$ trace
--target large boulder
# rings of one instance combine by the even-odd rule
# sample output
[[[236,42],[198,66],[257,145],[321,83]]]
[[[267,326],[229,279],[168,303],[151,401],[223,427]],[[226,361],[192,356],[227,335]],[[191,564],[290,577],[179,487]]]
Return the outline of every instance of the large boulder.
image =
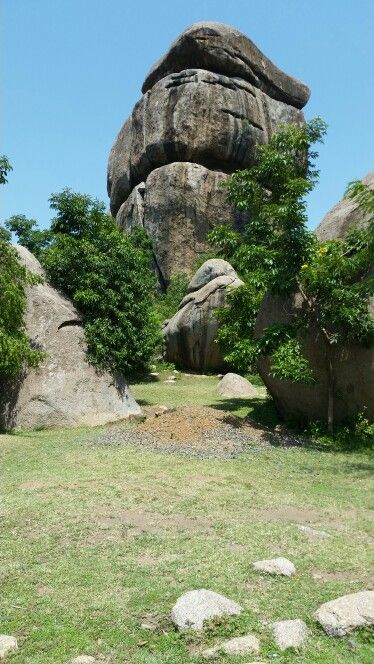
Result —
[[[132,188],[145,179],[154,168],[176,161],[188,161],[219,169],[231,171],[249,166],[254,162],[256,145],[267,141],[278,125],[288,122],[300,122],[302,118],[301,112],[288,104],[272,99],[247,81],[232,78],[200,69],[191,69],[165,77],[157,82],[140,100],[135,106],[130,120],[125,123],[116,140],[111,152],[108,174],[108,192],[111,198],[111,209],[113,214],[117,214],[119,194],[124,200],[130,193]]]
[[[228,223],[237,230],[241,230],[245,220],[245,215],[235,210],[227,201],[224,186],[228,176],[221,172],[212,170],[191,162],[175,162],[152,171],[145,182],[135,187],[129,197],[122,205],[117,215],[117,222],[125,231],[130,232],[136,224],[142,226],[152,239],[153,251],[161,282],[167,285],[172,274],[183,271],[190,274],[193,270],[198,257],[207,253],[210,248],[207,242],[207,234],[215,225]]]
[[[293,105],[298,108],[302,108],[309,99],[310,91],[306,85],[281,71],[259,50],[251,40],[238,30],[230,26],[216,22],[198,22],[189,27],[177,38],[168,51],[152,68],[146,78],[142,88],[143,93],[150,89],[156,82],[173,72],[177,72],[194,67],[201,67],[207,70],[243,79],[251,83],[272,97]]]
[[[326,420],[328,397],[328,373],[324,350],[324,342],[321,335],[317,329],[310,329],[306,335],[300,338],[304,353],[308,359],[316,380],[314,384],[302,384],[273,378],[270,373],[270,363],[268,358],[261,358],[258,364],[260,374],[276,403],[278,410],[284,418],[299,416],[308,420]],[[370,419],[374,419],[374,358],[373,347],[368,348],[358,344],[350,344],[333,348],[332,359],[335,382],[334,418],[337,423],[364,411]],[[324,218],[315,231],[320,241],[344,238],[350,228],[364,226],[368,219],[356,203],[348,199],[342,199]],[[266,296],[262,302],[256,324],[255,332],[259,334],[264,328],[272,324],[290,322],[293,316],[298,314],[303,306],[301,295],[297,294],[294,298],[286,300],[279,297]],[[374,170],[362,181],[374,188]],[[369,310],[374,314],[374,301],[372,297],[368,304]]]
[[[354,227],[362,228],[366,224],[370,217],[369,213],[364,215],[357,202],[349,198],[345,197],[335,205],[325,216],[316,229],[315,232],[320,241],[332,240],[337,238],[341,239],[345,237],[350,229]],[[374,187],[374,170],[361,180],[373,190]]]
[[[319,608],[314,615],[315,619],[319,622],[327,634],[331,636],[343,636],[359,628],[369,627],[374,625],[374,591],[370,590],[368,591],[362,591],[343,596],[323,604]]]
[[[286,419],[300,416],[301,419],[326,421],[328,397],[328,375],[324,349],[324,342],[318,330],[312,328],[300,341],[305,355],[308,359],[316,380],[313,384],[296,383],[286,380],[280,380],[272,377],[270,371],[270,362],[268,358],[261,358],[258,363],[259,372],[281,415]],[[335,381],[335,394],[334,415],[336,423],[365,410],[369,419],[374,419],[374,358],[373,349],[357,344],[336,347],[332,352]],[[299,313],[303,305],[301,296],[297,295],[290,300],[267,295],[262,302],[256,323],[255,333],[259,334],[264,328],[274,324],[287,324]]]
[[[143,87],[143,94],[117,136],[109,158],[107,183],[111,209],[121,227],[128,231],[141,222],[154,244],[155,262],[162,286],[166,287],[172,273],[184,271],[191,274],[197,258],[208,249],[206,236],[213,224],[223,222],[236,226],[238,216],[226,200],[222,184],[233,171],[254,164],[256,145],[266,143],[278,127],[286,123],[300,123],[303,119],[301,109],[309,97],[308,88],[275,67],[247,37],[231,27],[215,23],[199,23],[186,30],[175,42],[166,56],[157,63],[148,76]]]
[[[139,414],[141,411],[130,392],[122,375],[113,376],[106,372],[98,373],[87,361],[84,333],[79,315],[71,302],[45,281],[27,288],[27,307],[25,316],[26,330],[33,346],[46,353],[46,357],[38,368],[25,371],[18,379],[0,386],[0,429],[27,429],[39,427],[62,426],[97,425],[126,418],[132,414]],[[22,262],[30,271],[45,278],[41,265],[31,253],[23,247],[17,247]]]
[[[218,322],[214,314],[214,310],[225,306],[227,296],[230,290],[237,288],[243,284],[229,263],[219,259],[212,259],[204,263],[195,275],[189,285],[189,293],[183,299],[177,312],[167,323],[164,329],[165,352],[167,361],[173,362],[181,368],[196,370],[219,370],[224,368],[224,361],[219,346],[216,342],[218,327]]]

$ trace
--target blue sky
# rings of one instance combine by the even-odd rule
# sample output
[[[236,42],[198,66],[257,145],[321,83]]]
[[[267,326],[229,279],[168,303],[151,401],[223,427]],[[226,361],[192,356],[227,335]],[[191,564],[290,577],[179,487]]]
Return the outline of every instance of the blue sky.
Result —
[[[48,204],[49,195],[67,186],[106,201],[106,168],[109,151],[116,135],[140,95],[141,85],[150,67],[182,30],[195,21],[214,20],[231,24],[246,33],[276,65],[305,82],[311,87],[312,96],[305,110],[306,118],[321,115],[329,124],[328,136],[320,152],[321,181],[309,200],[310,227],[314,228],[326,212],[341,196],[348,181],[364,175],[374,167],[374,135],[372,118],[374,105],[374,0],[143,0],[137,3],[131,0],[2,0],[2,81],[1,152],[9,157],[14,167],[8,183],[1,191],[1,220],[19,212],[37,219],[43,227],[47,225],[51,216]]]

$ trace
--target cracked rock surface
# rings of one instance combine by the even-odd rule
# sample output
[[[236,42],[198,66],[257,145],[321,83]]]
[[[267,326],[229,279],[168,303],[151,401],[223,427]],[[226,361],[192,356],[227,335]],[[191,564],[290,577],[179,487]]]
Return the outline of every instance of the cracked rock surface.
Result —
[[[226,199],[222,184],[233,171],[253,165],[257,145],[267,142],[280,125],[303,121],[302,108],[310,95],[305,85],[282,72],[243,34],[227,25],[207,22],[196,24],[182,33],[164,57],[152,68],[143,87],[143,94],[117,136],[109,157],[107,185],[111,209],[121,227],[130,232],[134,225],[143,225],[153,242],[156,269],[162,288],[166,287],[173,273],[185,272],[191,275],[198,256],[208,251],[207,234],[214,225],[224,222],[237,227],[238,216]],[[139,197],[138,184],[146,187],[141,194],[144,202]]]

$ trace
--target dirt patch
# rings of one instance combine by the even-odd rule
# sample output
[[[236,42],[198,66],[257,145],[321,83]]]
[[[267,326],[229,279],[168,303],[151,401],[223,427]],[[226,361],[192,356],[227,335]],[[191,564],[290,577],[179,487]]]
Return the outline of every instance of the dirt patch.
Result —
[[[312,508],[301,508],[294,506],[282,506],[277,508],[265,508],[255,509],[250,511],[250,516],[260,521],[268,521],[272,522],[287,521],[314,523],[321,521],[323,519],[323,515],[319,511]]]
[[[235,457],[246,451],[259,451],[272,448],[270,446],[301,445],[300,441],[284,432],[273,431],[254,422],[245,420],[227,412],[212,407],[182,406],[153,414],[141,422],[130,424],[118,424],[96,434],[88,440],[88,445],[96,444],[113,445],[124,445],[128,444],[141,446],[155,452],[177,453],[202,458],[218,457],[229,458]]]
[[[26,481],[22,483],[18,486],[19,489],[24,490],[38,490],[46,488],[50,488],[52,486],[50,482],[34,480],[29,480],[31,481]]]
[[[325,582],[334,581],[342,581],[352,583],[357,583],[365,581],[370,579],[369,575],[364,575],[364,577],[358,573],[351,572],[347,571],[333,571],[331,572],[316,569],[312,571],[312,577],[317,581]]]
[[[186,531],[193,532],[206,531],[211,528],[211,520],[205,517],[189,517],[180,514],[164,515],[159,513],[136,511],[138,510],[123,510],[109,515],[104,511],[96,517],[99,527],[105,530],[111,530],[121,528],[126,528],[131,529],[131,534],[139,534],[143,533],[154,534],[161,534],[166,531],[173,532],[181,532]]]

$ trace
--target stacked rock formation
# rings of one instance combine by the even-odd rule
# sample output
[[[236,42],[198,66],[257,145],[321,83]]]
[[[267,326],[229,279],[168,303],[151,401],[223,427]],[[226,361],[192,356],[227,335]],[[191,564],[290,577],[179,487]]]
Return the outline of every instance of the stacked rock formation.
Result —
[[[230,289],[235,289],[243,284],[230,264],[222,259],[212,259],[205,262],[198,270],[189,284],[188,293],[183,299],[176,314],[165,324],[164,333],[166,359],[181,368],[196,370],[219,370],[225,367],[221,350],[216,342],[218,327],[218,322],[214,315],[214,310],[225,306],[227,295]]]
[[[191,274],[198,256],[207,252],[207,232],[216,224],[227,223],[240,230],[244,218],[228,204],[223,185],[232,171],[253,165],[256,145],[266,142],[280,124],[303,121],[302,109],[309,97],[308,87],[278,69],[244,34],[228,26],[217,23],[197,23],[182,33],[149,73],[142,88],[143,95],[119,133],[110,154],[108,172],[108,190],[112,212],[124,230],[131,231],[134,225],[142,225],[152,239],[156,266],[161,283],[165,287],[173,273],[184,271]]]
[[[30,369],[17,379],[5,385],[0,385],[0,429],[31,429],[37,427],[62,426],[95,425],[103,424],[141,413],[141,409],[135,401],[121,375],[114,377],[106,372],[99,373],[87,362],[84,334],[79,315],[71,302],[45,281],[45,274],[39,262],[26,248],[17,246],[18,253],[23,264],[33,273],[42,277],[45,282],[27,287],[27,307],[25,317],[26,330],[33,346],[46,353],[46,357],[37,369]]]
[[[310,420],[326,420],[328,393],[328,380],[323,340],[317,330],[312,329],[301,340],[304,352],[308,358],[317,382],[310,385],[275,379],[271,376],[269,360],[265,358],[259,361],[259,372],[266,386],[273,397],[281,414],[287,418],[299,415]],[[341,421],[363,411],[368,418],[374,421],[374,356],[373,347],[368,348],[358,344],[350,344],[344,347],[336,348],[333,361],[335,380],[335,421]],[[345,237],[350,228],[364,226],[368,219],[353,201],[343,199],[326,215],[316,230],[317,237],[322,241]],[[289,322],[294,313],[302,307],[302,298],[299,293],[290,301],[285,301],[279,297],[266,296],[261,305],[256,325],[257,332],[272,324]],[[374,188],[374,171],[362,181]],[[367,304],[374,315],[374,298]]]

